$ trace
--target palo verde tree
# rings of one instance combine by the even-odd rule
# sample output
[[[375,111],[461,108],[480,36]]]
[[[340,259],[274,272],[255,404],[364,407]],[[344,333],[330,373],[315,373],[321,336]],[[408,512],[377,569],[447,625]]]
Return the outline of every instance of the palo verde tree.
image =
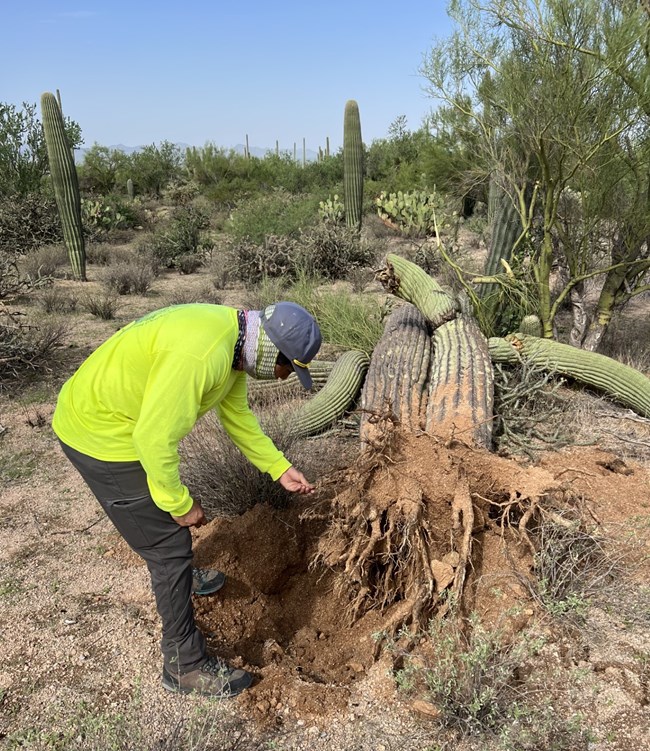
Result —
[[[430,51],[421,70],[429,82],[429,93],[474,122],[479,162],[497,185],[502,198],[516,208],[521,218],[521,232],[514,245],[526,255],[526,264],[534,276],[535,306],[541,319],[544,337],[553,337],[555,318],[561,305],[570,299],[574,313],[573,343],[584,345],[588,327],[583,285],[587,278],[625,272],[628,296],[630,275],[640,291],[648,264],[643,256],[643,221],[638,220],[639,197],[647,183],[647,167],[643,167],[647,154],[639,124],[647,120],[638,83],[648,63],[643,47],[648,16],[632,2],[612,3],[590,0],[577,4],[569,0],[453,0],[449,11],[458,28]],[[558,263],[566,271],[560,290],[551,291],[551,270]],[[573,198],[574,217],[567,221],[567,195]],[[626,248],[616,254],[617,237],[627,238],[617,242]],[[618,200],[617,210],[613,211],[612,196]],[[599,237],[607,227],[610,237]]]

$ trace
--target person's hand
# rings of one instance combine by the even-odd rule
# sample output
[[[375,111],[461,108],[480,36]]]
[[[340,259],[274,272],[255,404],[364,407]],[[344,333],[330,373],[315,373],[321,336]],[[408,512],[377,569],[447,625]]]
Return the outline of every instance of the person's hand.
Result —
[[[194,526],[199,527],[207,523],[207,520],[201,505],[197,501],[193,501],[193,504],[190,510],[184,515],[178,517],[176,516],[171,516],[180,526],[189,527]]]
[[[314,493],[314,486],[309,483],[301,472],[291,466],[278,480],[285,489],[290,492],[302,494]]]

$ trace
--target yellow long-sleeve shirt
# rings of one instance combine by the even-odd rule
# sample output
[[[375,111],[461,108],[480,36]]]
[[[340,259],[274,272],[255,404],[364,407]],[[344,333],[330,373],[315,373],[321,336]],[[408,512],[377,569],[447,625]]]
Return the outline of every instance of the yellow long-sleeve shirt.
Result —
[[[180,481],[178,444],[203,414],[214,407],[229,437],[253,465],[276,480],[290,467],[290,463],[263,432],[248,405],[245,373],[231,369],[238,329],[236,309],[217,305],[192,304],[175,306],[156,311],[124,327],[98,348],[61,388],[52,424],[54,431],[63,442],[82,453],[104,461],[140,461],[146,473],[152,497],[159,507],[175,516],[189,512],[193,502],[187,487]]]

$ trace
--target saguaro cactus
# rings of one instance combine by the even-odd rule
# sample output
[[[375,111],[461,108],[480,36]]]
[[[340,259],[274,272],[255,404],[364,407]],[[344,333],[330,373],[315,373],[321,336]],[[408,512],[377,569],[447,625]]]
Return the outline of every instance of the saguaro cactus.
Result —
[[[504,338],[492,338],[488,340],[490,356],[493,362],[515,363],[521,358],[547,369],[593,387],[607,394],[614,400],[630,408],[642,416],[650,418],[650,380],[643,373],[604,355],[578,349],[573,346],[549,340],[517,333]]]
[[[349,228],[360,229],[362,218],[363,188],[363,150],[358,103],[354,100],[348,100],[345,106],[344,119],[344,141],[343,150],[344,172],[344,197],[346,224]]]
[[[56,98],[53,94],[46,92],[41,96],[41,105],[44,131],[56,202],[61,221],[64,238],[74,278],[82,281],[86,281],[86,262],[81,213],[81,205],[78,178],[71,150],[65,135],[64,120]]]
[[[360,351],[350,350],[342,355],[336,362],[326,384],[314,397],[310,399],[291,417],[289,428],[292,435],[303,437],[316,434],[328,428],[348,410],[358,395],[364,380],[368,368],[369,360],[366,354]]]
[[[426,384],[431,356],[431,340],[426,319],[415,306],[407,303],[394,310],[386,320],[383,334],[373,351],[361,396],[361,416],[360,433],[362,442],[372,444],[377,430],[377,418],[388,408],[404,429],[411,432],[421,430],[426,400]]]
[[[491,449],[494,392],[493,373],[487,341],[474,321],[461,317],[443,324],[434,332],[433,341],[434,357],[431,364],[428,401],[426,411],[426,431],[446,437],[454,435],[467,443],[473,443],[487,449]]]
[[[459,306],[456,300],[450,295],[431,277],[420,267],[408,260],[394,254],[388,254],[386,258],[386,267],[378,274],[378,278],[387,291],[415,305],[422,313],[434,329],[446,321],[454,319],[459,311]]]

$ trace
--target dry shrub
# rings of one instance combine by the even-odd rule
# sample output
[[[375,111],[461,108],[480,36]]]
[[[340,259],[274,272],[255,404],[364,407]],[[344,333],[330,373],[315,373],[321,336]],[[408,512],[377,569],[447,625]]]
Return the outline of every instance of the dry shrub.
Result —
[[[62,289],[62,287],[52,286],[44,289],[38,294],[37,300],[42,309],[47,313],[71,313],[76,311],[79,300],[74,291]]]
[[[32,375],[51,372],[55,352],[62,345],[67,333],[67,327],[63,322],[55,320],[46,321],[38,327],[29,325],[22,321],[19,314],[2,311],[0,318],[0,389],[22,382]]]
[[[203,506],[209,517],[240,515],[258,503],[266,503],[278,508],[285,508],[292,495],[286,491],[266,473],[262,473],[251,464],[231,441],[215,415],[211,412],[202,418],[192,432],[181,443],[181,473],[192,494]],[[349,454],[339,436],[336,440],[329,438],[313,439],[300,441],[285,430],[286,421],[282,414],[290,403],[280,399],[263,413],[260,422],[264,431],[292,463],[310,479],[314,480],[322,475],[324,470],[339,467]]]
[[[20,265],[26,275],[34,280],[48,278],[65,277],[69,268],[69,263],[66,249],[64,245],[47,245],[39,248],[28,253],[22,260]]]
[[[105,242],[88,242],[86,246],[86,259],[89,264],[100,266],[109,266],[113,264],[127,262],[133,258],[133,253],[126,248],[122,247],[117,247]]]
[[[103,320],[110,320],[114,319],[119,307],[119,300],[117,294],[109,290],[92,293],[87,293],[80,301],[81,307],[90,313],[94,316]]]
[[[102,276],[102,280],[107,289],[115,292],[119,295],[135,294],[140,295],[146,295],[150,289],[157,275],[157,270],[151,265],[147,259],[137,259],[119,263],[106,269]]]
[[[222,304],[222,297],[213,289],[208,286],[205,286],[200,289],[179,288],[165,295],[165,305],[177,305],[198,303],[217,304]]]

